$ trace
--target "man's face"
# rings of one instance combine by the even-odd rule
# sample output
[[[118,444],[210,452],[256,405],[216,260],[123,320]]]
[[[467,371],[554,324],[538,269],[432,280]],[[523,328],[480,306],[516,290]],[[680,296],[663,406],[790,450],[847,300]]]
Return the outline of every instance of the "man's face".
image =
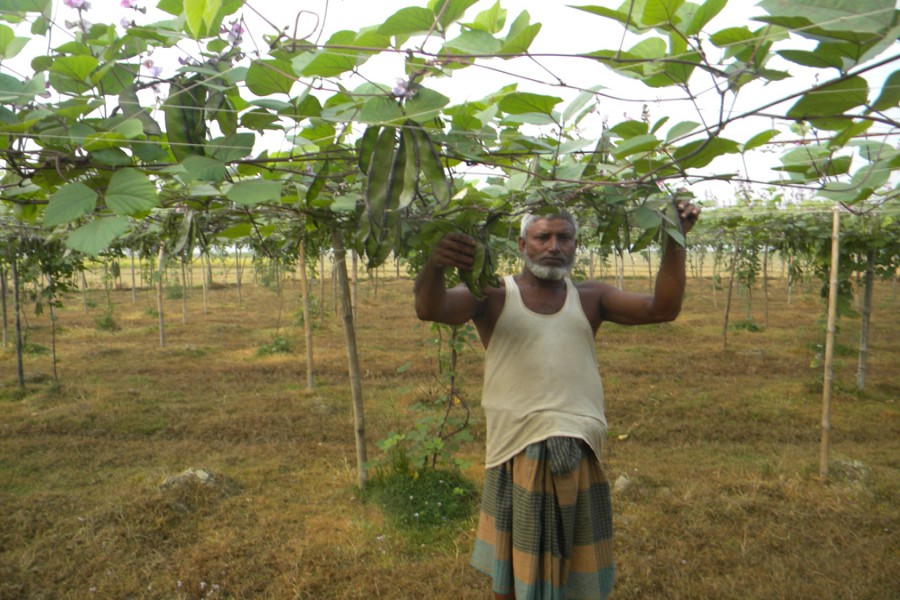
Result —
[[[574,227],[569,222],[562,218],[540,218],[531,223],[527,230],[525,239],[519,239],[519,248],[524,258],[526,268],[539,279],[554,280],[563,279],[570,271],[574,262],[575,251],[577,246]]]

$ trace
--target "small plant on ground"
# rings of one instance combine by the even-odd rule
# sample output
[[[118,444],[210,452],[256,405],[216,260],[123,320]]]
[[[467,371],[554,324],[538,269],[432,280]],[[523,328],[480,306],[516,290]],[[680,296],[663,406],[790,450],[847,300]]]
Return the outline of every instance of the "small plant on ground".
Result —
[[[120,329],[120,327],[113,317],[112,310],[107,310],[94,318],[95,327],[100,330],[107,331],[116,331]]]
[[[288,353],[292,352],[292,346],[289,340],[281,336],[276,336],[270,343],[260,346],[256,351],[257,356],[266,356],[281,353]]]
[[[410,462],[402,443],[404,436],[396,434],[379,444],[386,448],[386,462],[375,468],[375,475],[366,491],[366,496],[381,506],[389,522],[398,528],[413,529],[436,527],[470,517],[475,509],[477,494],[474,484],[470,482],[457,470],[429,468],[415,470]]]
[[[184,296],[184,292],[183,288],[179,285],[168,285],[165,290],[165,294],[167,299],[174,300],[180,300]]]

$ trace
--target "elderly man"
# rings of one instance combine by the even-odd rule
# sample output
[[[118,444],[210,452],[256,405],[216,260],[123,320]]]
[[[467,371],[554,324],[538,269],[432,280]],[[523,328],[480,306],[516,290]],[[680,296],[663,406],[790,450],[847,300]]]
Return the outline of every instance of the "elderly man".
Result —
[[[597,281],[574,283],[568,276],[577,250],[576,223],[569,214],[525,216],[518,244],[525,263],[520,273],[504,277],[500,287],[486,289],[479,299],[463,285],[447,290],[444,277],[445,268],[472,269],[475,241],[464,234],[448,234],[441,239],[415,281],[415,307],[419,319],[457,325],[473,320],[486,351],[482,404],[486,419],[486,475],[477,537],[471,565],[491,576],[497,600],[594,600],[607,597],[613,587],[612,522],[609,485],[600,463],[602,440],[607,428],[602,385],[597,368],[594,337],[602,321],[632,325],[672,321],[680,312],[685,284],[685,249],[669,242],[662,258],[653,294],[630,293]],[[699,208],[684,202],[677,205],[682,227],[686,234],[699,217]]]

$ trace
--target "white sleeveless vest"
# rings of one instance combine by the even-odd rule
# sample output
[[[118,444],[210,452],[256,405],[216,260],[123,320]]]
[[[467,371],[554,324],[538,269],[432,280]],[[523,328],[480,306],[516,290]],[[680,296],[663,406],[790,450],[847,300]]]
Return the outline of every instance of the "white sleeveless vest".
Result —
[[[604,394],[597,366],[593,330],[583,310],[576,286],[566,277],[566,300],[561,310],[551,315],[535,313],[524,305],[518,286],[512,276],[505,276],[505,304],[494,328],[486,353],[482,404],[486,418],[486,468],[492,468],[510,459],[530,444],[558,436],[580,438],[589,444],[599,461],[603,437],[608,429],[604,412]]]

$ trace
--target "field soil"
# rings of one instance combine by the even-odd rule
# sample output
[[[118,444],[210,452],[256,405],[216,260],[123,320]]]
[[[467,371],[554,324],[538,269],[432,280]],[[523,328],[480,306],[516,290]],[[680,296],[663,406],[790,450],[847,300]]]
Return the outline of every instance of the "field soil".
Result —
[[[315,390],[308,391],[299,284],[290,277],[279,293],[253,282],[248,272],[240,296],[234,283],[212,285],[205,303],[196,273],[184,306],[171,287],[165,301],[166,342],[161,348],[154,289],[111,289],[111,313],[102,286],[67,296],[57,314],[55,377],[50,314],[25,310],[28,350],[24,357],[25,389],[19,389],[12,339],[0,353],[0,600],[113,598],[416,599],[490,599],[488,580],[468,566],[476,517],[430,531],[399,530],[359,491],[346,352],[331,281],[313,282]],[[766,305],[761,290],[735,293],[727,345],[723,349],[724,290],[692,277],[682,314],[674,323],[632,328],[603,324],[596,342],[610,425],[603,466],[619,488],[613,495],[618,599],[900,599],[900,305],[894,283],[882,281],[876,289],[865,391],[856,386],[859,316],[845,315],[839,320],[828,481],[818,478],[823,388],[824,306],[817,283],[801,283],[789,293],[783,279],[770,280]],[[389,269],[376,280],[360,276],[357,320],[369,459],[384,459],[375,442],[410,427],[445,394],[433,330],[413,316],[411,281]],[[483,479],[484,420],[479,405],[483,352],[477,343],[462,352],[460,397],[471,406],[470,435],[457,456],[470,462],[463,474],[478,486]],[[627,278],[627,288],[646,292],[647,276]],[[290,343],[290,351],[265,354],[278,336]]]

